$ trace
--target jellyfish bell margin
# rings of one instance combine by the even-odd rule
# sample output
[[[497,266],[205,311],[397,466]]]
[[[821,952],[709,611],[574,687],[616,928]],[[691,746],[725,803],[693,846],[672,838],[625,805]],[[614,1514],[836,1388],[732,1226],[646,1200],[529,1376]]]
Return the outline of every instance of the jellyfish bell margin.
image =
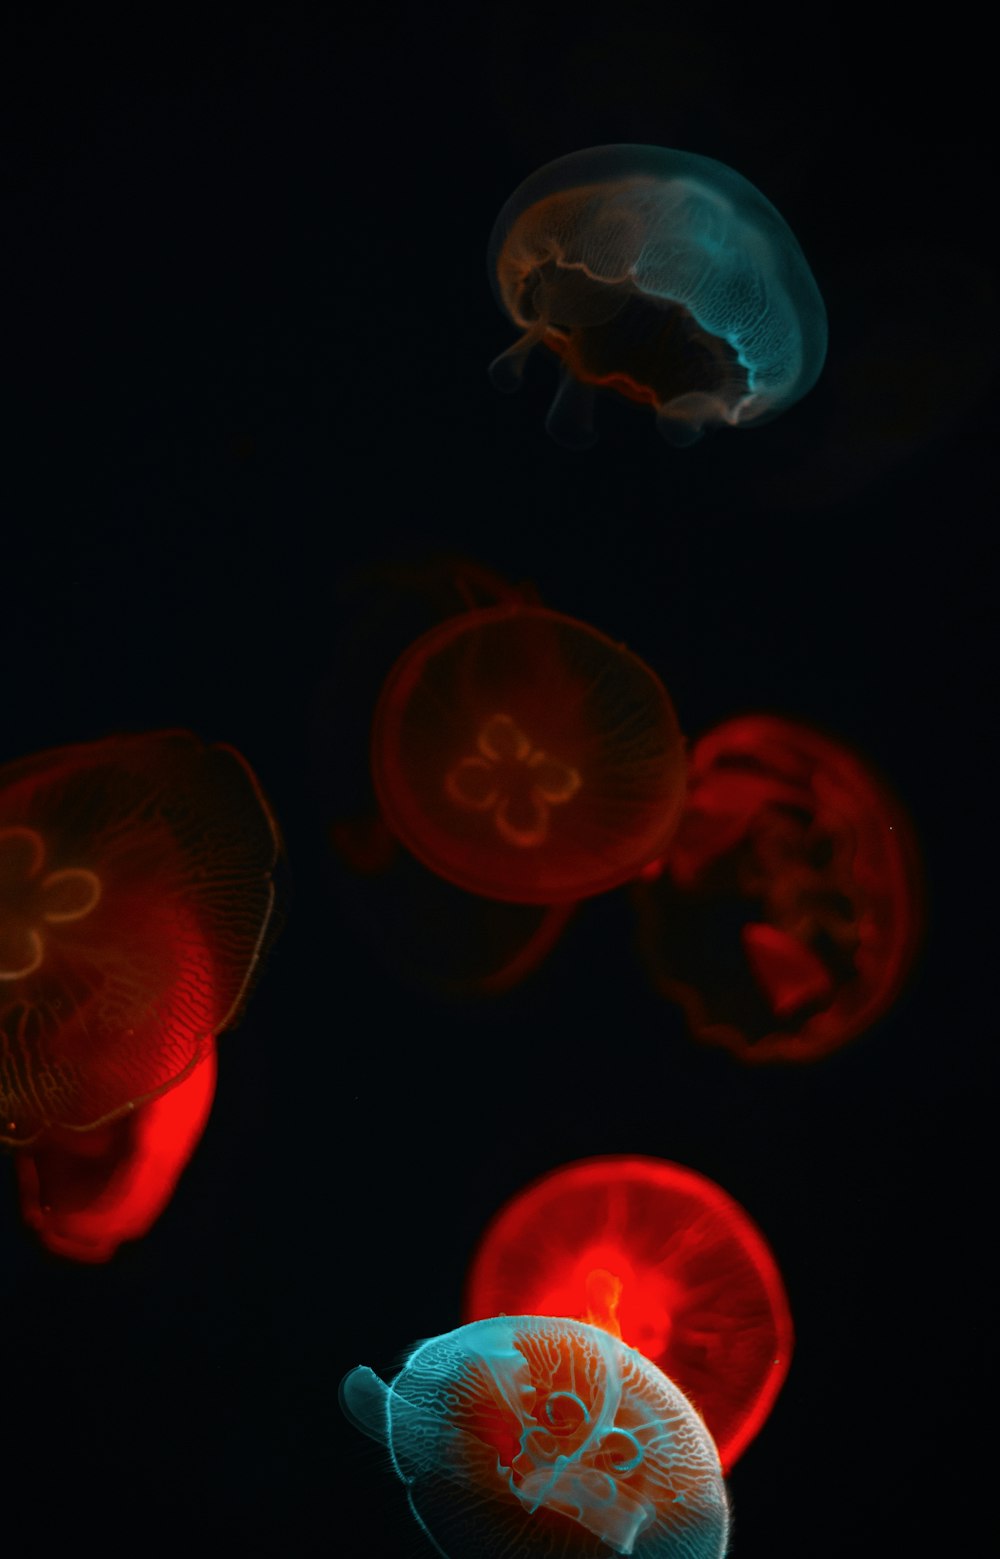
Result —
[[[500,1559],[504,1555],[558,1554],[586,1559],[608,1550],[640,1559],[722,1559],[728,1542],[729,1508],[719,1457],[708,1430],[678,1387],[647,1359],[601,1328],[561,1318],[508,1315],[484,1319],[418,1345],[389,1386],[364,1365],[349,1372],[340,1384],[340,1404],[353,1425],[388,1447],[417,1523],[445,1559]]]
[[[487,1225],[468,1269],[461,1311],[466,1322],[503,1311],[566,1315],[604,1327],[644,1355],[679,1386],[704,1419],[728,1471],[763,1427],[787,1375],[795,1342],[791,1312],[778,1264],[759,1228],[735,1199],[707,1177],[671,1161],[633,1155],[595,1157],[555,1168],[513,1196]]]
[[[633,884],[641,953],[657,989],[681,1006],[694,1037],[722,1047],[747,1063],[806,1062],[823,1059],[866,1032],[891,1008],[907,980],[922,941],[924,921],[923,873],[913,828],[901,803],[871,767],[840,740],[801,723],[775,715],[753,714],[727,721],[696,741],[690,755],[687,805],[669,850]]]
[[[55,1255],[91,1265],[109,1261],[123,1243],[143,1238],[166,1209],[208,1123],[217,1081],[217,1058],[214,1042],[190,1072],[167,1092],[90,1131],[52,1130],[13,1155],[22,1216],[42,1244]]]
[[[189,733],[172,731],[128,736],[46,752],[0,769],[0,1139],[26,1157],[18,1167],[24,1214],[46,1243],[84,1259],[105,1260],[119,1241],[155,1220],[201,1133],[215,1086],[215,1037],[240,1016],[266,946],[276,930],[275,877],[281,848],[277,827],[251,768],[233,748],[205,745]],[[169,1105],[160,1102],[175,1087],[179,1096]]]
[[[582,448],[594,443],[593,413],[596,391],[603,387],[655,410],[658,431],[671,445],[690,445],[709,426],[753,427],[775,417],[803,396],[818,378],[826,355],[827,327],[823,301],[798,242],[776,208],[741,174],[709,157],[650,146],[612,145],[583,150],[555,160],[535,172],[513,192],[496,219],[488,249],[490,279],[498,305],[522,333],[489,367],[494,385],[505,393],[519,388],[528,354],[541,343],[562,360],[560,382],[545,425],[553,439],[570,448]]]
[[[379,805],[392,832],[430,870],[470,893],[518,904],[550,905],[577,901],[625,883],[666,846],[679,818],[684,792],[684,746],[671,701],[660,680],[637,656],[589,626],[542,607],[508,605],[465,613],[424,634],[397,662],[383,688],[372,725],[372,772]]]

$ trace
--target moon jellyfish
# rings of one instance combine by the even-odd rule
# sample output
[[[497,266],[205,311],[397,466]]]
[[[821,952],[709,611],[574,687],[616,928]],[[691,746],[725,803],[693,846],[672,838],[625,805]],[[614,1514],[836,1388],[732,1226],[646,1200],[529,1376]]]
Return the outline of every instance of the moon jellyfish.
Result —
[[[865,1030],[892,1005],[911,965],[922,927],[917,853],[908,820],[898,803],[860,760],[834,741],[799,724],[770,716],[746,716],[721,725],[697,743],[692,756],[688,805],[668,854],[635,888],[642,949],[649,969],[662,992],[682,1005],[692,1033],[749,1061],[802,1061],[823,1057]]]
[[[522,904],[561,904],[602,892],[630,879],[666,847],[679,818],[684,792],[683,742],[669,697],[656,675],[632,653],[589,626],[546,609],[512,604],[465,613],[428,632],[403,655],[389,676],[376,708],[372,745],[373,776],[379,801],[390,830],[432,871],[471,893]]]
[[[206,746],[186,732],[121,737],[43,753],[0,769],[0,1138],[30,1156],[18,1165],[25,1215],[49,1244],[75,1254],[100,1246],[99,1260],[156,1217],[200,1134],[214,1089],[214,1036],[237,1020],[271,926],[279,836],[251,769],[234,749]],[[185,1081],[190,1085],[174,1105],[151,1110],[150,1103]]]
[[[597,1559],[610,1553],[644,1559],[721,1559],[728,1541],[728,1505],[719,1459],[707,1429],[677,1386],[648,1360],[599,1327],[541,1316],[502,1316],[467,1325],[418,1345],[390,1386],[364,1366],[350,1371],[339,1388],[342,1408],[358,1428],[386,1444],[419,1525],[445,1559],[496,1559],[533,1554],[571,1559]]]
[[[529,351],[540,342],[562,359],[560,386],[545,424],[556,441],[575,447],[591,443],[594,391],[601,386],[655,409],[658,429],[671,444],[689,444],[711,425],[749,426],[773,418],[805,394],[820,374],[827,348],[825,306],[799,244],[775,207],[738,172],[709,157],[649,146],[611,145],[576,152],[548,164],[530,176],[509,198],[497,218],[488,247],[491,277],[498,303],[521,333],[516,342],[491,364],[491,378],[502,391],[518,388]]]
[[[557,1168],[513,1197],[488,1225],[468,1272],[462,1315],[469,1321],[505,1310],[566,1316],[604,1327],[653,1362],[696,1405],[716,1443],[723,1466],[730,1469],[763,1425],[786,1376],[793,1347],[792,1321],[780,1272],[765,1239],[743,1208],[715,1183],[685,1167],[652,1157],[598,1157]]]
[[[402,652],[424,632],[448,620],[488,606],[538,604],[531,585],[513,585],[497,573],[466,558],[443,556],[409,562],[381,563],[350,579],[344,591],[341,632],[333,651],[331,677],[317,704],[313,725],[314,772],[320,804],[332,821],[328,830],[334,858],[331,887],[351,936],[369,947],[377,961],[404,982],[449,997],[492,996],[520,983],[542,961],[572,915],[573,905],[518,904],[474,896],[432,872],[400,845],[383,817],[374,789],[370,756],[372,714],[385,679]]]

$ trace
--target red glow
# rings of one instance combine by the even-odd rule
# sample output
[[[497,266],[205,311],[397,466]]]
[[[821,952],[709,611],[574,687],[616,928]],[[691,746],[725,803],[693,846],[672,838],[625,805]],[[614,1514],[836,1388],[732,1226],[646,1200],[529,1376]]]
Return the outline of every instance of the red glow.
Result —
[[[510,605],[462,614],[421,637],[397,663],[385,684],[375,715],[371,756],[375,788],[388,824],[410,851],[430,869],[467,892],[519,904],[565,904],[609,889],[631,878],[667,845],[683,803],[683,744],[672,705],[659,679],[631,652],[586,625],[539,607]]]
[[[88,1264],[109,1261],[122,1242],[143,1237],[170,1201],[178,1181],[207,1124],[216,1083],[216,1048],[212,1044],[194,1070],[169,1092],[104,1125],[85,1133],[53,1128],[15,1155],[22,1215],[46,1247],[55,1254]]]
[[[498,995],[521,983],[546,958],[575,910],[571,903],[549,906],[505,903],[466,893],[430,872],[397,843],[379,820],[363,818],[337,825],[333,838],[341,862],[353,869],[337,882],[345,916],[355,934],[367,941],[395,977],[444,997],[488,997]]]
[[[334,815],[328,833],[337,864],[332,883],[351,933],[371,946],[379,962],[404,981],[448,998],[490,996],[506,990],[524,979],[543,960],[572,913],[572,903],[557,906],[504,903],[468,893],[429,871],[401,844],[382,815],[374,788],[370,758],[372,714],[386,678],[404,651],[425,631],[487,607],[536,605],[533,587],[512,584],[491,570],[467,559],[445,556],[416,564],[382,564],[350,582],[346,593],[353,609],[335,653],[332,676],[316,714],[315,735],[319,787],[326,807]]]
[[[192,1071],[218,1033],[234,1021],[241,1008],[271,920],[278,833],[256,781],[244,760],[230,748],[206,746],[189,734],[174,732],[120,738],[44,753],[0,769],[0,1139],[23,1146],[56,1127],[79,1131],[99,1125],[171,1087]]]
[[[582,1161],[551,1172],[509,1201],[487,1228],[468,1272],[462,1320],[472,1321],[503,1313],[550,1315],[602,1325],[650,1359],[679,1385],[702,1415],[717,1444],[724,1468],[731,1467],[765,1422],[787,1372],[793,1344],[792,1322],[778,1267],[763,1237],[744,1210],[718,1186],[691,1170],[661,1160],[638,1157],[610,1157]]]
[[[768,716],[747,716],[722,725],[697,742],[690,757],[688,803],[659,875],[634,886],[644,956],[661,990],[682,1005],[693,1033],[749,1061],[802,1061],[823,1057],[869,1027],[894,1001],[911,965],[922,932],[917,854],[909,823],[898,803],[860,760],[835,741],[797,723]]]

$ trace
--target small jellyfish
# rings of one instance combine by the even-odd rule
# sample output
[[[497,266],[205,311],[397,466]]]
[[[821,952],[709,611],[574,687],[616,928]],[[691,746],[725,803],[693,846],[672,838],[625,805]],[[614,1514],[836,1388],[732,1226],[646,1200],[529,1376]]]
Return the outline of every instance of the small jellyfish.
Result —
[[[605,891],[635,876],[670,841],[685,795],[683,742],[669,697],[656,675],[631,652],[587,625],[540,607],[505,605],[461,614],[425,634],[398,661],[382,690],[374,720],[371,761],[378,800],[391,831],[431,870],[471,893],[522,904],[563,904]]]
[[[771,716],[745,716],[723,724],[698,741],[692,754],[688,802],[676,835],[662,862],[649,869],[634,889],[642,951],[653,978],[664,994],[681,1004],[693,1034],[752,1062],[815,1060],[825,1056],[868,1028],[892,1006],[909,970],[922,932],[920,865],[909,822],[901,806],[863,763],[837,742],[798,723]]]
[[[820,374],[827,348],[825,306],[799,244],[775,207],[741,174],[706,156],[648,146],[610,145],[566,155],[535,172],[511,195],[496,220],[489,244],[490,272],[497,301],[522,334],[491,366],[492,381],[503,391],[518,388],[528,353],[540,342],[562,359],[561,383],[545,424],[554,439],[572,447],[591,443],[594,390],[602,386],[655,409],[658,429],[671,444],[690,444],[710,425],[752,426],[776,416],[807,392]]]
[[[680,1165],[640,1155],[588,1159],[556,1169],[513,1197],[489,1224],[467,1273],[463,1315],[469,1321],[504,1311],[568,1316],[604,1327],[645,1356],[679,1386],[701,1414],[716,1443],[723,1467],[729,1470],[764,1424],[788,1371],[793,1345],[791,1317],[780,1272],[763,1236],[743,1208],[714,1182]]]
[[[365,1366],[352,1370],[340,1385],[341,1406],[355,1426],[387,1445],[417,1522],[445,1559],[508,1559],[512,1555],[594,1559],[610,1553],[644,1559],[721,1559],[727,1547],[729,1511],[721,1467],[710,1434],[681,1391],[655,1365],[599,1327],[541,1316],[502,1316],[467,1325],[418,1345],[390,1386]]]
[[[280,848],[275,824],[252,771],[234,749],[205,745],[186,732],[121,737],[43,753],[0,769],[0,1138],[31,1157],[18,1163],[25,1217],[54,1248],[88,1245],[79,1216],[91,1209],[94,1240],[106,1253],[159,1212],[202,1130],[215,1084],[214,1039],[238,1017],[273,922],[274,872]],[[176,1106],[148,1109],[161,1095],[188,1082]]]
[[[331,886],[351,935],[365,944],[396,979],[446,997],[491,997],[519,983],[539,965],[573,914],[573,905],[520,905],[470,894],[424,867],[391,833],[380,810],[373,783],[369,751],[372,713],[385,678],[403,651],[423,633],[449,619],[487,606],[539,604],[531,585],[513,583],[471,559],[448,555],[376,564],[350,579],[343,590],[342,631],[334,648],[330,681],[318,697],[313,724],[313,771],[323,812],[331,819],[328,830],[334,858]]]

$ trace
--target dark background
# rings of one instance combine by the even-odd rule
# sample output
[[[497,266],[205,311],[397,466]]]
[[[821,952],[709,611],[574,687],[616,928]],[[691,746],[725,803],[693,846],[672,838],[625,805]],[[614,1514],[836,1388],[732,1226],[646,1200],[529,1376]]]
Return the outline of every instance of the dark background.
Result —
[[[996,327],[985,52],[958,26],[880,46],[820,7],[798,37],[756,15],[734,24],[662,6],[545,18],[495,6],[302,15],[183,34],[148,11],[124,30],[84,12],[8,14],[2,45],[3,423],[0,660],[4,670],[2,758],[127,730],[182,726],[240,747],[258,771],[285,832],[292,884],[288,919],[240,1029],[221,1041],[218,1100],[202,1146],[155,1231],[103,1268],[72,1267],[37,1250],[20,1226],[10,1167],[0,1188],[0,1385],[5,1437],[1,1529],[9,1548],[95,1538],[111,1552],[206,1541],[247,1552],[419,1555],[425,1548],[381,1453],[339,1418],[336,1382],[357,1361],[389,1370],[406,1344],[457,1325],[462,1273],[486,1218],[528,1178],[598,1152],[647,1152],[691,1165],[722,1183],[760,1222],[783,1267],[797,1325],[797,1354],[774,1414],[731,1478],[741,1559],[971,1550],[986,1495],[974,1417],[988,1390],[985,1259],[996,1219],[982,1192],[996,1003],[992,600]],[[871,1034],[816,1068],[748,1070],[692,1042],[641,972],[626,894],[590,903],[535,979],[496,1003],[448,1004],[387,974],[336,895],[329,850],[330,685],[363,672],[341,655],[358,570],[446,551],[535,584],[545,602],[624,639],[663,674],[689,735],[746,709],[770,709],[838,731],[890,778],[912,814],[925,857],[929,908],[926,950],[904,997]],[[606,399],[595,450],[568,455],[542,433],[554,365],[535,362],[519,398],[495,396],[484,368],[512,337],[487,288],[483,254],[494,213],[523,176],[559,154],[613,140],[674,146],[721,158],[761,187],[797,232],[830,311],[830,361],[811,396],[772,425],[669,451],[643,411]],[[343,731],[344,765],[356,760],[357,730]]]

